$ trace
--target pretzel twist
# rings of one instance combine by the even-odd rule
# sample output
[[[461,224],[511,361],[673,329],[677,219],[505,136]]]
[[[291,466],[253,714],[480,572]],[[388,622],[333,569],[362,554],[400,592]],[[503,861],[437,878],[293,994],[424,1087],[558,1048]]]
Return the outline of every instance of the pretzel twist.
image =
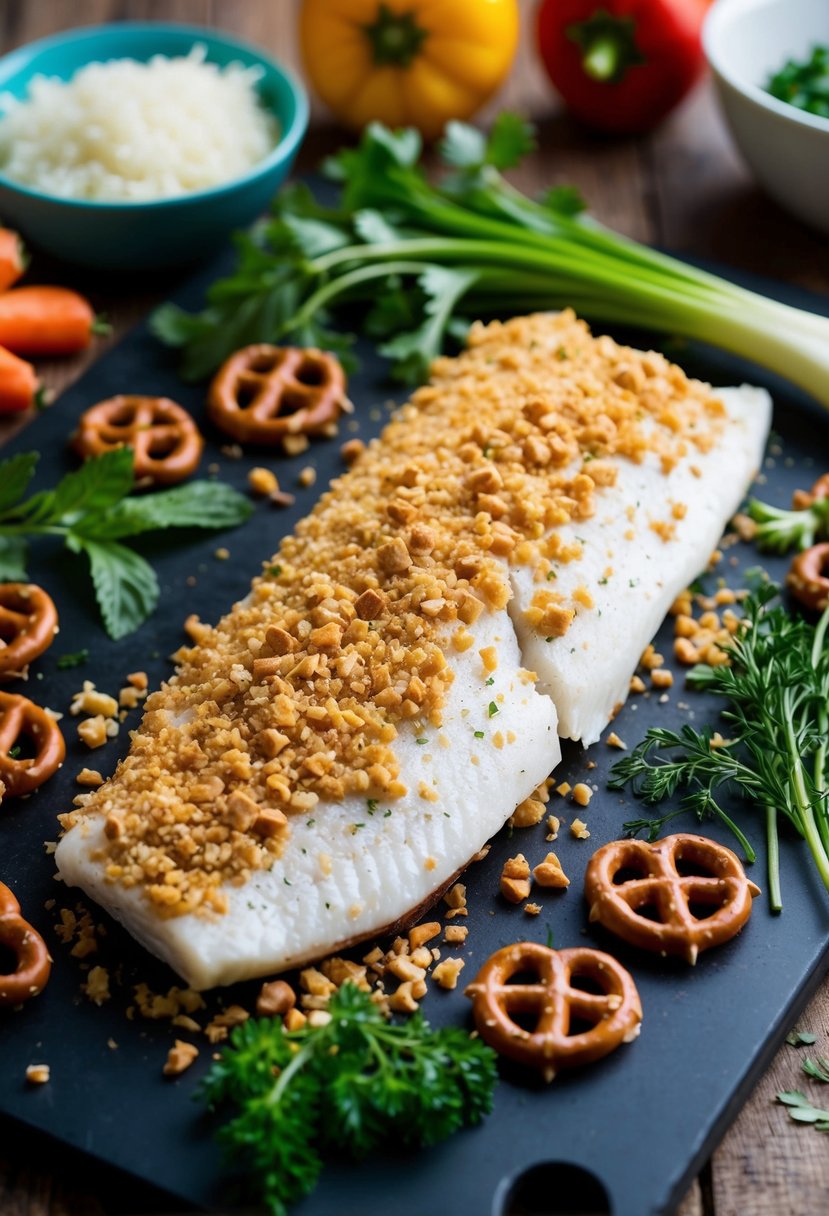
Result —
[[[241,348],[224,363],[211,384],[208,396],[208,416],[219,429],[242,444],[278,446],[287,435],[315,435],[327,432],[341,414],[350,408],[346,393],[346,381],[340,362],[331,355],[315,349],[279,348],[265,343]]]
[[[752,899],[761,892],[746,876],[739,859],[729,848],[695,834],[674,834],[652,844],[639,840],[615,840],[598,849],[588,864],[585,877],[585,893],[590,909],[590,920],[602,924],[607,930],[636,947],[661,954],[682,956],[693,966],[700,952],[734,938],[751,915]],[[711,915],[700,919],[691,912],[691,903],[716,909]],[[707,873],[682,875],[677,863],[686,862]],[[621,870],[633,870],[639,877],[616,881]],[[657,921],[642,914],[644,907],[655,911]]]
[[[584,946],[556,951],[537,943],[519,942],[501,949],[491,956],[464,993],[472,999],[474,1020],[481,1037],[500,1054],[540,1070],[547,1081],[552,1081],[560,1070],[592,1063],[626,1042],[632,1041],[639,1033],[642,1016],[640,1000],[632,977],[615,959],[604,953]],[[534,1015],[537,1020],[534,1029],[528,1030],[514,1019],[513,1014]],[[510,983],[511,978],[526,971],[539,977],[531,983]],[[576,1019],[590,1024],[589,1029],[571,1034],[571,1023]],[[599,992],[585,990],[573,981],[588,980]]]
[[[191,415],[169,398],[138,395],[116,395],[93,406],[82,415],[72,443],[76,451],[84,460],[124,446],[132,448],[134,455],[134,474],[136,482],[165,486],[180,483],[196,470],[203,450],[204,441]]]
[[[14,956],[16,963],[15,970],[7,974],[0,973],[0,1007],[13,1007],[24,1003],[42,991],[49,979],[52,961],[44,940],[30,924],[21,917],[19,903],[9,888],[0,882],[0,945]]]
[[[807,610],[823,612],[829,602],[829,575],[823,572],[829,569],[829,543],[825,542],[816,545],[796,555],[793,559],[785,582],[794,596]]]
[[[0,584],[0,676],[20,672],[50,646],[57,632],[58,618],[56,607],[50,596],[41,588],[33,584],[17,583]]]
[[[46,711],[23,696],[0,691],[0,778],[9,796],[16,796],[32,792],[50,777],[61,765],[65,757],[65,743],[57,722]],[[27,738],[35,747],[35,757],[13,758],[9,753],[21,737]]]

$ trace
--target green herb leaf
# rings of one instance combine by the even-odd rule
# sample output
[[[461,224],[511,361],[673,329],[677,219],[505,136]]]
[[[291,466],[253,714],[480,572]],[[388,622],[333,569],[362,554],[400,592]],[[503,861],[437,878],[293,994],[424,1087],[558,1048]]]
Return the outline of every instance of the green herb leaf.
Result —
[[[17,504],[25,492],[34,473],[39,457],[37,451],[18,454],[8,459],[0,461],[0,515]]]
[[[27,577],[28,545],[24,538],[16,535],[0,535],[0,582],[19,582],[26,581]]]
[[[786,1106],[790,1117],[797,1122],[813,1124],[818,1131],[829,1132],[829,1110],[820,1109],[813,1106],[808,1098],[799,1090],[778,1092],[776,1096],[778,1102]]]
[[[475,1125],[491,1110],[496,1074],[495,1055],[484,1043],[453,1027],[431,1030],[419,1012],[404,1025],[387,1024],[368,995],[348,981],[332,996],[327,1008],[332,1020],[324,1026],[286,1033],[280,1018],[252,1019],[231,1031],[230,1044],[212,1066],[200,1088],[200,1097],[212,1110],[227,1111],[230,1117],[218,1137],[272,1214],[283,1216],[288,1206],[314,1189],[325,1155],[332,1151],[359,1159],[386,1144],[433,1145],[466,1125]]]
[[[71,549],[85,552],[89,558],[94,589],[107,631],[112,638],[117,640],[136,630],[156,607],[159,595],[158,581],[152,567],[138,554],[115,541],[97,541],[70,533],[66,539]]]
[[[56,666],[61,670],[72,669],[82,665],[88,661],[90,652],[87,648],[83,648],[75,652],[65,653],[57,658]]]
[[[120,539],[152,530],[166,529],[171,527],[217,529],[237,526],[249,518],[253,511],[253,505],[247,498],[222,482],[195,481],[147,496],[124,499],[104,515],[88,517],[73,528],[74,532],[99,540]]]
[[[787,1034],[785,1042],[794,1047],[814,1044],[817,1037],[815,1033],[802,1031],[795,1029]]]
[[[813,1060],[808,1058],[803,1061],[801,1066],[804,1072],[814,1079],[824,1083],[829,1083],[829,1060],[825,1057],[818,1057]]]

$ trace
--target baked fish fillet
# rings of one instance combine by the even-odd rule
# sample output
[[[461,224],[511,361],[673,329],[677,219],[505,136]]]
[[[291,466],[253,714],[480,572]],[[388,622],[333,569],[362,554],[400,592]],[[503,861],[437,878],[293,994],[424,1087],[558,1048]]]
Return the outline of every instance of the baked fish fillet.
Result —
[[[193,645],[180,651],[175,677],[148,700],[144,720],[115,776],[66,814],[56,860],[63,879],[97,899],[144,944],[199,989],[280,971],[412,918],[441,892],[557,764],[560,757],[556,728],[573,737],[594,738],[623,694],[641,651],[674,595],[704,563],[755,467],[768,423],[768,398],[750,389],[727,394],[727,403],[662,359],[595,338],[570,312],[473,327],[467,352],[435,363],[431,379],[283,544],[247,597],[214,627],[191,627]],[[618,613],[608,607],[622,586],[630,592]]]

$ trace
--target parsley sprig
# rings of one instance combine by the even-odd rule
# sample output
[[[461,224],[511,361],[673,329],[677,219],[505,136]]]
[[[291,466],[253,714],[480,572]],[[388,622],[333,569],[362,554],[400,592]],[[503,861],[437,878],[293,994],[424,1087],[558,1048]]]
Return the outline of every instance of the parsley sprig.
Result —
[[[780,100],[809,113],[829,119],[829,46],[814,45],[808,58],[803,60],[789,59],[783,68],[769,78],[766,85],[767,91]]]
[[[741,627],[727,648],[731,666],[696,665],[688,674],[689,684],[721,697],[726,704],[722,712],[729,738],[714,746],[710,729],[696,730],[687,724],[678,732],[651,727],[642,742],[612,768],[611,789],[630,787],[649,804],[656,804],[685,790],[679,807],[661,818],[634,820],[624,826],[631,834],[646,829],[653,840],[666,822],[682,811],[692,811],[701,820],[708,816],[718,816],[735,834],[750,861],[755,857],[748,840],[719,804],[719,790],[735,789],[765,816],[770,906],[778,912],[782,906],[778,854],[778,817],[782,813],[804,838],[824,885],[829,889],[829,811],[826,784],[826,757],[829,741],[829,649],[826,645],[829,609],[815,626],[801,617],[794,617],[780,604],[773,604],[778,589],[768,584],[746,599]]]
[[[199,1096],[211,1109],[228,1108],[232,1118],[219,1130],[219,1139],[247,1177],[272,1216],[283,1216],[288,1206],[310,1192],[316,1184],[326,1155],[333,1153],[360,1158],[384,1143],[418,1146],[434,1145],[465,1125],[477,1124],[491,1109],[496,1075],[495,1052],[459,1028],[430,1029],[419,1011],[404,1025],[387,1024],[368,995],[348,981],[333,995],[328,1007],[332,1020],[324,1026],[287,1032],[278,1018],[250,1020],[232,1030],[230,1042],[203,1081]]]
[[[800,550],[808,549],[819,540],[825,540],[829,534],[829,499],[821,499],[802,510],[790,510],[752,499],[747,506],[748,515],[758,524],[753,540],[759,549],[783,554],[793,548]]]
[[[177,527],[215,529],[236,526],[249,517],[252,507],[247,499],[227,485],[199,480],[148,495],[128,497],[134,487],[132,450],[126,447],[97,456],[63,478],[54,488],[25,497],[39,457],[36,452],[22,453],[0,463],[0,581],[26,580],[30,540],[46,536],[60,537],[71,552],[88,557],[95,594],[107,632],[116,640],[136,630],[154,609],[160,596],[157,578],[149,562],[121,541],[151,531]]]

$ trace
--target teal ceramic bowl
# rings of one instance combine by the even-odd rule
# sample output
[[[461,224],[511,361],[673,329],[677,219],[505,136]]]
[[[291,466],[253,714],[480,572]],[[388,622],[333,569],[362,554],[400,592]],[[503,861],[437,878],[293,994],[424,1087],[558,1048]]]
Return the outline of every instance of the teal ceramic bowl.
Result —
[[[123,58],[147,61],[154,55],[185,56],[196,42],[205,47],[207,61],[223,66],[233,61],[263,69],[258,89],[265,106],[277,117],[280,139],[269,155],[245,174],[213,188],[152,202],[101,202],[65,199],[18,184],[0,172],[0,221],[21,231],[28,243],[67,261],[89,267],[125,270],[141,270],[194,262],[214,252],[232,230],[249,224],[262,213],[289,171],[308,124],[308,100],[304,88],[286,69],[250,45],[211,29],[162,23],[117,23],[77,29],[29,44],[0,59],[0,92],[23,98],[33,77],[40,74],[67,80],[89,62]]]

